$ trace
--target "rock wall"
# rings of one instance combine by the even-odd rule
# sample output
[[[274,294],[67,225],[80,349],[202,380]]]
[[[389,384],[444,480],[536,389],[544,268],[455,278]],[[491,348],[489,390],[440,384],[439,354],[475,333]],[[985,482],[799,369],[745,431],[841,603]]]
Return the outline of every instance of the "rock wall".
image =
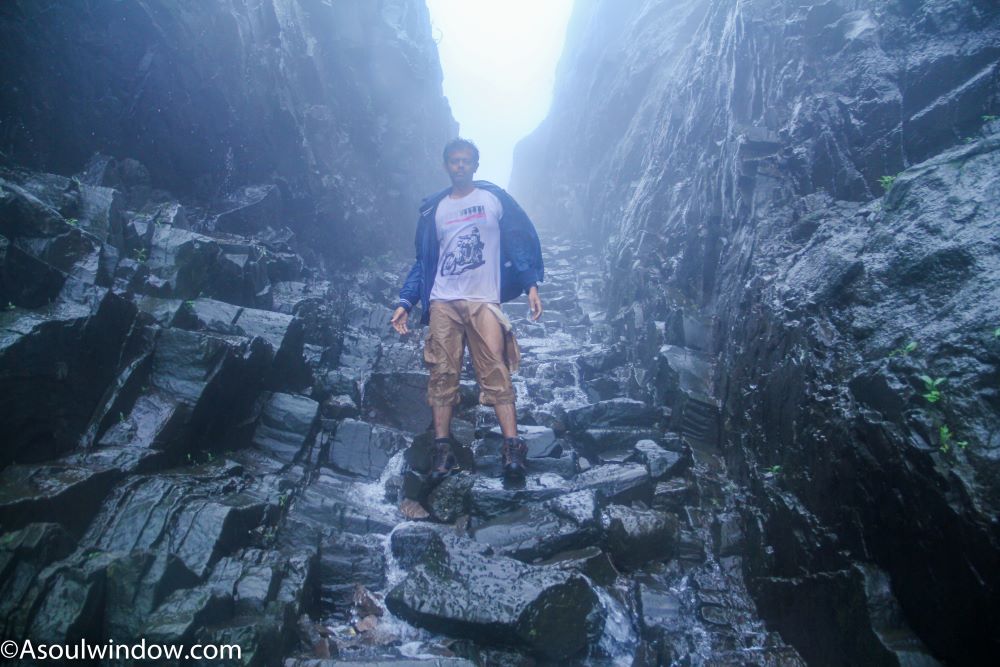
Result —
[[[239,644],[245,665],[279,665],[311,632],[321,587],[334,577],[350,591],[362,578],[329,563],[331,552],[319,546],[343,529],[345,506],[359,496],[351,481],[321,476],[339,420],[357,416],[362,388],[379,353],[361,329],[386,333],[398,266],[360,260],[411,244],[418,198],[437,185],[440,147],[456,129],[445,100],[426,7],[412,1],[2,3],[0,7],[0,243],[0,584],[0,624],[8,637],[52,644],[125,642]],[[390,455],[407,443],[403,435],[383,430],[368,435]],[[369,444],[355,433],[348,442]]]
[[[1000,234],[995,223],[1000,212],[1000,8],[993,2],[830,0],[822,3],[635,0],[628,3],[578,2],[559,71],[552,111],[540,128],[517,147],[512,185],[513,193],[548,226],[584,232],[605,244],[610,324],[630,341],[634,389],[672,407],[676,426],[692,439],[717,442],[754,499],[742,512],[750,546],[744,565],[762,613],[811,664],[898,664],[908,649],[896,644],[894,659],[859,641],[858,610],[868,609],[873,633],[892,646],[875,601],[892,590],[907,621],[935,655],[952,664],[974,663],[996,653],[998,623],[1000,419],[997,384],[1000,361]]]
[[[5,84],[0,94],[0,151],[10,163],[65,175],[77,173],[95,152],[137,160],[147,167],[151,187],[168,190],[187,204],[198,202],[212,215],[223,214],[248,197],[259,199],[269,190],[277,223],[294,231],[312,261],[356,258],[358,248],[372,253],[409,248],[418,198],[439,187],[440,148],[457,130],[441,88],[442,75],[425,5],[414,0],[347,1],[279,0],[248,4],[243,2],[177,3],[154,0],[116,3],[4,3],[0,11],[0,64]],[[244,220],[226,231],[256,231]]]

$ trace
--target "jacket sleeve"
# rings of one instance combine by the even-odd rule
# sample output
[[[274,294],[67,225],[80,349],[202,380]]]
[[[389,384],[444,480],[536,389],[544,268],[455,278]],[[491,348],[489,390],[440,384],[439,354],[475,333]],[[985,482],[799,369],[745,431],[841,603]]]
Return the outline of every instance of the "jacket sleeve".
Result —
[[[409,272],[399,293],[399,298],[396,305],[404,307],[408,313],[420,299],[423,276],[423,269],[421,255],[420,240],[420,224],[418,221],[417,231],[415,241],[416,258],[414,263]]]
[[[518,275],[518,282],[525,293],[531,285],[539,283],[544,279],[544,268],[539,239],[532,223],[523,209],[508,195],[504,202],[504,217],[508,217],[509,225],[509,237],[507,241],[507,254],[513,263]]]

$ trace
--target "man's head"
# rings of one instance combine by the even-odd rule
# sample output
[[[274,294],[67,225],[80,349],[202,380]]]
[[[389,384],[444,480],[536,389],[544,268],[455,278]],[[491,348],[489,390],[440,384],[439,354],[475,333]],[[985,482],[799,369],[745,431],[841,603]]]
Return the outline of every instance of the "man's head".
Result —
[[[457,138],[448,142],[443,150],[444,167],[450,178],[454,187],[461,189],[471,186],[473,176],[479,167],[479,151],[473,142],[461,138]]]

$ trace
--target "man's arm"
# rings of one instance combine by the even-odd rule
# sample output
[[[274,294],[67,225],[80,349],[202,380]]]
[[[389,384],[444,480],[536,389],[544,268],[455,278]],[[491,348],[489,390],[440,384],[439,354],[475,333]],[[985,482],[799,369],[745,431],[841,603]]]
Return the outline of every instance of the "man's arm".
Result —
[[[419,255],[408,274],[400,291],[398,300],[390,323],[397,332],[405,336],[409,331],[407,324],[409,312],[420,298],[420,292],[422,277],[422,262]]]
[[[537,285],[533,284],[528,288],[528,301],[530,309],[532,321],[536,321],[540,318],[543,311],[541,300],[538,293]]]

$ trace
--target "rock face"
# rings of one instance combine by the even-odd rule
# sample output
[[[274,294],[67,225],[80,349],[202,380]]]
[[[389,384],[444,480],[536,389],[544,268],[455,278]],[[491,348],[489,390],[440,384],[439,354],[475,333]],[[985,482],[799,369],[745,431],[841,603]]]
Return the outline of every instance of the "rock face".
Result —
[[[8,3],[0,14],[0,66],[8,83],[0,93],[0,123],[5,129],[2,151],[14,164],[59,173],[75,173],[96,151],[139,161],[95,163],[89,174],[100,185],[123,190],[125,185],[168,190],[183,200],[212,200],[213,224],[222,231],[246,235],[288,226],[314,254],[312,260],[349,259],[394,248],[409,250],[419,198],[440,186],[440,149],[457,130],[441,91],[441,73],[426,7],[417,0],[322,2],[307,0],[273,0],[252,6],[233,1],[180,7],[171,2],[60,7],[59,11],[42,11],[30,2]]]
[[[1000,359],[1000,270],[997,219],[1000,214],[1000,9],[994,2],[823,2],[591,1],[576,4],[549,118],[517,148],[511,190],[546,226],[588,234],[605,245],[610,328],[625,339],[633,393],[670,409],[670,425],[693,443],[717,443],[752,495],[742,512],[746,572],[762,612],[811,664],[877,663],[887,637],[871,608],[896,609],[936,657],[948,662],[987,661],[998,649],[1000,540],[997,530],[1000,408],[994,386]],[[722,523],[718,536],[728,543],[742,538]],[[651,585],[648,596],[669,616],[660,591]],[[852,603],[859,612],[839,616]]]
[[[299,620],[321,607],[326,618],[358,585],[380,587],[386,579],[383,537],[400,519],[370,487],[410,438],[395,430],[354,420],[388,327],[385,312],[396,265],[348,272],[345,261],[409,246],[419,197],[438,185],[440,148],[455,130],[446,101],[426,8],[420,2],[278,2],[260,5],[153,2],[40,8],[30,3],[7,3],[0,10],[0,61],[6,84],[0,96],[0,428],[0,622],[6,636],[55,644],[79,641],[239,644],[243,666],[277,665],[298,649]]]

